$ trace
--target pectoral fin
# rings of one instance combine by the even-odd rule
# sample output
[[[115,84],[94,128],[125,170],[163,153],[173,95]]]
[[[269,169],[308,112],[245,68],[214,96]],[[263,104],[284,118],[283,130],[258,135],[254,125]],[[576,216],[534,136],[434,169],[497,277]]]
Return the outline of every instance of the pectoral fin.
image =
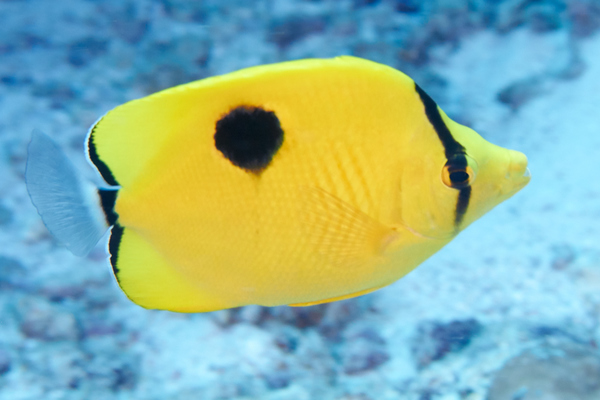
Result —
[[[317,253],[330,265],[345,267],[362,264],[374,257],[380,256],[389,244],[400,236],[396,230],[381,223],[357,208],[320,188],[308,188],[303,192],[306,213],[304,227],[311,243]]]

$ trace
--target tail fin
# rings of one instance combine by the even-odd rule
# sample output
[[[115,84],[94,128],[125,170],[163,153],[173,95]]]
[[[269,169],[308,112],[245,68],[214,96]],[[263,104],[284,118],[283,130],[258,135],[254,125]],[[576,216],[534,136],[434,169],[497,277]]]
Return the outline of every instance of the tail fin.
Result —
[[[35,130],[28,148],[28,155],[25,176],[27,189],[31,200],[49,231],[75,255],[86,256],[101,238],[109,227],[107,220],[102,212],[101,195],[97,187],[91,183],[83,180],[65,154],[55,142],[48,136]]]

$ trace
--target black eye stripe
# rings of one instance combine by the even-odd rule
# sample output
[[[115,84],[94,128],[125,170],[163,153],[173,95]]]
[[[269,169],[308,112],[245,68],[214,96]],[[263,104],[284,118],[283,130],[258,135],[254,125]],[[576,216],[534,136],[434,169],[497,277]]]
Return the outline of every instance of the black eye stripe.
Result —
[[[450,160],[460,154],[465,154],[465,148],[455,140],[450,131],[444,122],[435,101],[415,83],[415,87],[425,108],[425,112],[429,121],[432,125],[444,147],[445,151],[446,159]]]
[[[464,147],[454,139],[450,131],[444,122],[436,103],[432,98],[415,83],[415,88],[424,106],[426,115],[438,136],[444,148],[446,158],[452,167],[458,168],[462,167],[466,168],[468,164],[467,160],[465,156],[466,152]],[[458,230],[467,211],[471,195],[471,186],[460,189],[455,209],[454,224],[456,230]]]
[[[471,186],[468,186],[460,190],[455,210],[455,216],[454,227],[458,230],[466,213],[469,203],[471,195]]]

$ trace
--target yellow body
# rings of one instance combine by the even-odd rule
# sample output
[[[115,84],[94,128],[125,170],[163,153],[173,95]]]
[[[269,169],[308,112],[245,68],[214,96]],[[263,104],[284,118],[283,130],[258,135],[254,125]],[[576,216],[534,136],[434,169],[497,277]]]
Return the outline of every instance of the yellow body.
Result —
[[[256,67],[179,86],[121,106],[108,113],[94,128],[92,136],[98,155],[121,186],[115,205],[119,225],[124,228],[118,247],[115,269],[119,284],[131,300],[145,307],[187,312],[199,312],[252,304],[272,306],[314,304],[363,294],[389,284],[402,277],[450,241],[458,231],[525,185],[526,158],[519,153],[493,146],[467,127],[458,125],[440,113],[452,134],[478,166],[477,176],[471,188],[471,201],[459,228],[453,223],[458,191],[443,184],[442,171],[447,161],[443,145],[426,114],[413,80],[388,66],[348,56],[325,60],[306,60]],[[233,108],[241,105],[258,106],[276,113],[284,133],[283,143],[268,166],[258,175],[235,166],[214,147],[215,122]]]

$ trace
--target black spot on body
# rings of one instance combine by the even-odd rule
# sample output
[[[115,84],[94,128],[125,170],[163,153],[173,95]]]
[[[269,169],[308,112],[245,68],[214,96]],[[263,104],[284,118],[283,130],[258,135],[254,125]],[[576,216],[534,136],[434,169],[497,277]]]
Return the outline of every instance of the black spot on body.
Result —
[[[259,107],[239,106],[229,112],[217,121],[214,137],[216,147],[233,165],[251,172],[259,174],[269,165],[273,157],[282,145],[284,133],[274,112]]]
[[[101,206],[104,212],[106,220],[109,226],[114,225],[118,218],[118,214],[114,210],[114,208],[118,192],[118,190],[113,190],[99,189],[98,192],[101,202]]]
[[[96,127],[100,121],[93,127],[91,132],[89,136],[87,146],[90,159],[105,181],[108,184],[112,186],[119,186],[119,184],[116,180],[114,176],[106,164],[102,161],[97,153],[95,144],[94,143],[94,136]]]
[[[117,266],[119,248],[124,230],[122,226],[116,223],[112,228],[109,241],[109,245],[110,261],[114,274],[119,282],[118,274],[119,270]]]

